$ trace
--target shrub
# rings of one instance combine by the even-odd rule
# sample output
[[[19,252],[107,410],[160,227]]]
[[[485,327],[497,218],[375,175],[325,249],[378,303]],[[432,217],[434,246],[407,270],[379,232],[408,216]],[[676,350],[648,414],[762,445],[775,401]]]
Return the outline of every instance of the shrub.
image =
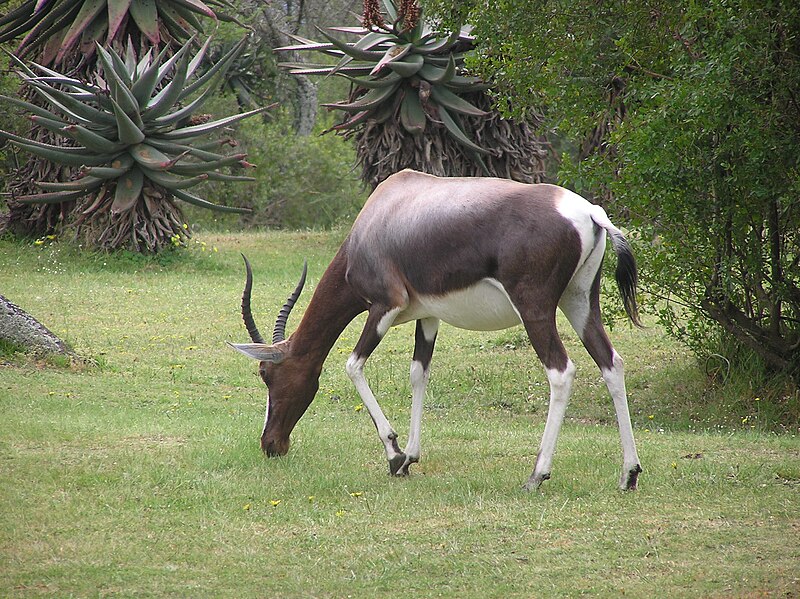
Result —
[[[354,170],[355,156],[351,144],[340,138],[330,135],[296,136],[292,130],[290,118],[284,113],[270,122],[253,120],[237,131],[237,138],[249,160],[258,167],[251,173],[256,179],[256,183],[245,185],[233,185],[222,182],[208,182],[207,197],[212,201],[221,200],[253,209],[253,213],[242,217],[239,221],[247,226],[285,228],[328,228],[340,222],[354,218],[367,196]],[[208,227],[213,222],[226,222],[215,215],[210,215],[200,222]]]

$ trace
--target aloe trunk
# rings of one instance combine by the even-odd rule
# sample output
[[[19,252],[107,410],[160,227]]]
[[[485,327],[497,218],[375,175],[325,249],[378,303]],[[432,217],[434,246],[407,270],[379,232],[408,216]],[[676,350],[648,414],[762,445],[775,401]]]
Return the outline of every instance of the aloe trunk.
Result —
[[[405,168],[410,168],[439,176],[491,176],[532,183],[543,181],[548,152],[546,139],[535,132],[533,124],[539,119],[531,116],[532,121],[515,121],[502,118],[498,112],[491,109],[491,99],[483,92],[474,92],[467,96],[470,102],[487,110],[488,117],[464,117],[461,122],[475,141],[488,150],[478,162],[472,154],[464,152],[462,146],[454,140],[443,125],[429,124],[424,136],[412,136],[391,122],[369,123],[351,134],[356,144],[357,158],[362,171],[361,179],[373,189],[388,176]]]

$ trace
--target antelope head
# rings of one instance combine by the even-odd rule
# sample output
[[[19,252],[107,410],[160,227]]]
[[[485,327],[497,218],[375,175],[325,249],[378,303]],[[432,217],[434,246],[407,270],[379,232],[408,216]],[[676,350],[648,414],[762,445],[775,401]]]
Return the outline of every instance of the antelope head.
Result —
[[[306,262],[298,284],[281,309],[275,323],[271,345],[266,343],[260,333],[252,315],[250,303],[253,280],[251,265],[243,254],[246,270],[246,279],[241,306],[243,319],[252,343],[229,345],[243,354],[260,362],[259,374],[268,388],[265,420],[261,438],[261,448],[268,456],[285,455],[289,448],[291,431],[312,401],[318,388],[319,372],[312,372],[313,368],[302,355],[293,355],[292,338],[286,339],[285,333],[288,317],[304,286],[307,272]]]

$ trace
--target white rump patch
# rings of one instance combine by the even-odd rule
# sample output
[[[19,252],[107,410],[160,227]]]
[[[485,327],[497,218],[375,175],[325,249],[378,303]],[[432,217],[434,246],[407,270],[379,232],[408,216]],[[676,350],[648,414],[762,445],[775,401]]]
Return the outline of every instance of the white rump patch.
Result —
[[[579,264],[584,262],[595,245],[595,239],[594,222],[591,214],[599,207],[592,204],[582,197],[572,191],[561,188],[555,202],[556,208],[561,215],[572,223],[581,238],[581,257]]]
[[[521,317],[502,284],[494,278],[485,278],[472,286],[440,296],[419,295],[411,305],[397,316],[393,324],[399,324],[413,320],[432,317],[437,318],[451,325],[462,329],[487,331],[505,329],[522,323]]]

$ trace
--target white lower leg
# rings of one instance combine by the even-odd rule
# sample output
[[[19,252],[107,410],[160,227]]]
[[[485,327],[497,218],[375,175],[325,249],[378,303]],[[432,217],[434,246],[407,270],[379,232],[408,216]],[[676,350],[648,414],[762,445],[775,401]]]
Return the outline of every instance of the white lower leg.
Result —
[[[391,459],[399,454],[397,443],[397,435],[382,411],[364,376],[364,365],[366,360],[351,353],[346,365],[347,374],[353,383],[376,427],[379,436],[386,449],[387,458]]]
[[[620,483],[622,487],[630,488],[630,477],[633,472],[633,487],[636,483],[636,475],[640,470],[640,464],[635,443],[628,405],[624,377],[624,364],[622,358],[614,351],[612,368],[602,371],[603,377],[613,401],[617,418],[623,454],[623,469]]]
[[[525,487],[529,489],[538,487],[541,482],[549,477],[558,436],[565,414],[575,374],[575,366],[569,359],[564,371],[547,369],[547,374],[551,389],[550,400],[547,419],[534,471]]]
[[[418,361],[413,361],[411,367],[412,402],[410,428],[407,445],[404,452],[407,456],[408,461],[418,461],[420,456],[421,448],[421,424],[423,409],[423,403],[426,389],[429,378],[429,370],[424,369],[422,363]]]

